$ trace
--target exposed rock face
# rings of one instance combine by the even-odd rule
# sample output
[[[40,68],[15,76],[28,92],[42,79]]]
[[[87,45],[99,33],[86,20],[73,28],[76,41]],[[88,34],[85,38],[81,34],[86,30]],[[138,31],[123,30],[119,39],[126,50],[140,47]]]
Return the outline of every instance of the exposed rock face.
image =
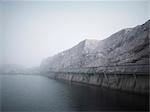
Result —
[[[70,49],[60,53],[52,57],[50,57],[42,62],[41,67],[45,69],[43,70],[53,69],[58,70],[64,68],[75,68],[96,67],[100,66],[121,65],[134,65],[145,64],[149,64],[149,39],[150,21],[147,21],[145,24],[137,26],[133,28],[124,29],[112,35],[108,38],[104,40],[100,41],[94,40],[84,40],[74,47]],[[119,69],[122,70],[127,71],[127,69],[132,72],[136,71],[137,72],[147,72],[148,74],[148,67],[143,68],[143,67],[136,66],[134,70],[135,71],[130,70],[131,67]],[[108,68],[113,71],[114,68]],[[100,69],[105,69],[105,67],[103,68],[97,68]]]
[[[94,40],[85,40],[81,42],[77,45],[70,49],[60,53],[52,57],[50,57],[42,62],[41,67],[55,69],[60,70],[58,69],[65,68],[77,68],[82,67],[84,66],[83,62],[85,59],[85,54],[89,54],[93,52],[93,50],[98,46],[98,42],[100,41]]]
[[[142,93],[148,93],[149,89],[149,56],[150,50],[149,51],[150,28],[150,20],[142,25],[137,26],[133,28],[124,29],[112,35],[108,38],[101,41],[93,40],[84,40],[74,47],[70,49],[60,53],[52,57],[50,57],[42,62],[41,67],[42,72],[44,72],[46,76],[57,79],[61,79],[78,82],[95,85],[105,87],[117,89],[137,92]]]
[[[63,80],[67,80],[71,82],[77,82],[86,84],[95,85],[97,86],[120,90],[133,92],[143,94],[149,94],[149,78],[146,76],[143,77],[142,75],[140,76],[135,77],[131,75],[114,75],[112,74],[110,75],[98,74],[89,75],[91,74],[85,74],[65,73],[51,73],[49,74],[45,74],[49,77],[54,79]]]

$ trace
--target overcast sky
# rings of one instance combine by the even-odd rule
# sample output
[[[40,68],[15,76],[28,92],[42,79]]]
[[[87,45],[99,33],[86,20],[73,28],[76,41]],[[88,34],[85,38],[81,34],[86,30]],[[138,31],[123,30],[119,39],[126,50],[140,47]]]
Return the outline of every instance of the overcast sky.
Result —
[[[0,25],[1,31],[0,29],[1,36],[0,40],[1,56],[3,55],[3,60],[2,58],[1,63],[8,64],[17,64],[24,65],[28,67],[34,66],[38,66],[43,59],[50,56],[69,48],[75,45],[81,41],[85,39],[94,39],[101,40],[109,36],[119,30],[129,27],[133,27],[137,25],[142,24],[149,19],[150,16],[148,12],[148,4],[149,6],[148,0],[129,1],[119,2],[120,1],[112,2],[108,1],[106,2],[102,1],[98,2],[44,2],[19,2],[12,0],[4,0],[0,4]]]

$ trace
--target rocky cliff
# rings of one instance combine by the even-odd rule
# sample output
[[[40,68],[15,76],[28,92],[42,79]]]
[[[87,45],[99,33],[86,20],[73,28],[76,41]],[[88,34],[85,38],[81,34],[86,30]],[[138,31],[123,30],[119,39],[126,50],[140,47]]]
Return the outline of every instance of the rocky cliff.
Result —
[[[51,69],[60,70],[58,69],[67,68],[76,68],[97,67],[101,66],[120,65],[132,65],[149,64],[149,39],[150,21],[148,21],[142,25],[137,26],[133,28],[130,28],[124,29],[112,35],[104,40],[100,41],[96,40],[85,40],[81,42],[77,45],[72,48],[60,53],[59,53],[52,57],[47,58],[47,59],[42,62],[41,67],[46,70]],[[138,69],[138,65],[136,68],[137,73],[138,72],[147,72],[148,74],[148,70],[147,68],[143,69]]]
[[[81,42],[77,45],[70,49],[55,55],[56,56],[50,57],[42,62],[41,67],[48,68],[52,68],[60,70],[58,69],[62,68],[75,68],[84,67],[84,63],[82,62],[84,62],[86,57],[84,56],[91,53],[92,53],[97,46],[98,48],[98,45],[99,41],[95,40],[85,40]]]
[[[41,68],[42,72],[49,73],[55,73],[47,76],[55,77],[57,79],[62,79],[79,82],[90,84],[99,85],[112,88],[142,92],[148,92],[149,62],[149,54],[150,24],[150,20],[145,23],[137,26],[133,28],[129,28],[121,30],[107,38],[101,41],[95,40],[85,40],[81,42],[77,45],[65,51],[48,58],[41,63]],[[92,72],[88,72],[92,70]]]

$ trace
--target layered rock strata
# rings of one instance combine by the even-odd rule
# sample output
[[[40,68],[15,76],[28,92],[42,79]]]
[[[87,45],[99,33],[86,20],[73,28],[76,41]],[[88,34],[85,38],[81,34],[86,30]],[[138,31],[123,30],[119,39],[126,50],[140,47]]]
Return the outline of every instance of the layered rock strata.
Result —
[[[149,57],[150,49],[149,51],[150,27],[150,20],[145,23],[141,25],[131,28],[124,29],[120,31],[101,41],[95,40],[85,40],[81,42],[77,45],[65,51],[48,58],[41,63],[41,72],[45,73],[47,76],[52,77],[56,79],[61,79],[90,84],[111,88],[117,89],[137,92],[142,93],[148,93],[149,85]]]

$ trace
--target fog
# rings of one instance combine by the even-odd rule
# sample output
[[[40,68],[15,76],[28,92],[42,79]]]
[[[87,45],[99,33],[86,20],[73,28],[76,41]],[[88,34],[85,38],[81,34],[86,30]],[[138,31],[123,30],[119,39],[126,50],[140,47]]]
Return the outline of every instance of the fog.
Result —
[[[61,2],[59,1],[55,2],[49,1],[41,2],[43,1],[37,2],[24,2],[18,1],[4,0],[0,2],[0,48],[1,52],[0,54],[2,59],[0,63],[5,64],[16,64],[23,65],[29,67],[34,66],[38,66],[42,60],[57,53],[72,47],[81,41],[85,39],[94,39],[101,40],[109,36],[119,30],[129,27],[133,27],[137,25],[142,24],[149,19],[150,15],[148,10],[149,5],[148,0],[138,1],[126,1],[122,2],[116,1],[111,2],[109,1],[105,2],[103,1],[91,2],[93,1],[83,2]]]

